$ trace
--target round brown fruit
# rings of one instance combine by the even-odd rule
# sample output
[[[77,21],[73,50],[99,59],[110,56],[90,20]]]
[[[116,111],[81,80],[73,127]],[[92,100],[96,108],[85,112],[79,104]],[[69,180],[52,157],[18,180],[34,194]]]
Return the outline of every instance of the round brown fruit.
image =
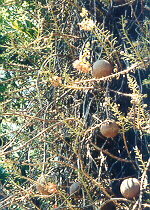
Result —
[[[113,1],[117,4],[125,4],[127,2],[124,0],[115,0]]]
[[[80,182],[77,182],[73,183],[70,187],[70,194],[72,194],[76,192],[80,192],[79,191],[81,187],[81,183]]]
[[[132,0],[115,0],[113,1],[117,4],[121,4],[120,5],[128,3],[132,4],[135,3],[135,0],[130,1]]]
[[[112,138],[116,136],[117,135],[119,131],[119,127],[116,123],[115,121],[110,120],[106,120],[101,124],[100,129],[100,133],[101,131],[102,135],[108,138]]]
[[[123,196],[128,199],[132,199],[132,198],[137,196],[139,194],[140,190],[140,181],[139,183],[138,179],[134,178],[127,178],[129,179],[125,179],[121,184],[120,187],[120,191]]]
[[[112,69],[113,69],[111,64],[106,60],[97,60],[93,65],[93,76],[98,79],[103,77],[108,76],[112,73]]]
[[[116,206],[115,206],[114,202],[111,201],[109,202],[104,205],[102,205],[104,206],[99,209],[101,210],[116,210]]]

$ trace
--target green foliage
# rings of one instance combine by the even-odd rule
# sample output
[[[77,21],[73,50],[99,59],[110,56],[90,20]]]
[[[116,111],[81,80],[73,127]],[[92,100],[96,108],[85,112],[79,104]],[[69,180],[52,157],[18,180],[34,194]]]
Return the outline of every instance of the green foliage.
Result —
[[[4,168],[0,165],[0,180],[1,184],[5,184],[5,182],[6,182],[9,175]]]
[[[143,80],[143,85],[144,85],[148,86],[146,87],[149,88],[150,82],[150,76],[149,74],[148,79]]]

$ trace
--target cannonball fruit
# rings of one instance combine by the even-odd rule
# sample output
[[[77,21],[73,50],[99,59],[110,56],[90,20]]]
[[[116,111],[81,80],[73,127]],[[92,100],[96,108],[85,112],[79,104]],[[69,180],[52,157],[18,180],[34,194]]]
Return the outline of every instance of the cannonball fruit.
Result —
[[[111,64],[106,60],[97,60],[93,65],[93,76],[98,79],[103,77],[108,76],[112,73],[112,69],[113,69]]]
[[[81,183],[80,182],[77,182],[73,183],[70,187],[70,194],[72,194],[76,192],[80,192],[79,191],[81,187]]]
[[[110,138],[114,137],[118,134],[119,128],[119,127],[116,123],[115,121],[111,120],[106,120],[101,124],[100,129],[100,133],[101,131],[102,135],[108,138]]]
[[[125,4],[127,2],[124,0],[115,0],[113,1],[117,4]]]
[[[47,182],[47,177],[46,179],[44,175],[42,175],[38,178],[37,182],[40,184],[36,184],[36,188],[39,192],[40,193],[43,195],[49,195],[57,192],[57,185],[50,182]]]
[[[119,5],[125,4],[129,2],[131,3],[129,4],[134,4],[135,2],[135,0],[130,1],[132,0],[115,0],[113,1],[117,4],[121,4]]]
[[[116,206],[115,206],[114,202],[111,201],[109,202],[104,205],[102,205],[104,206],[99,209],[101,210],[116,210]]]
[[[120,191],[123,196],[128,199],[132,199],[132,198],[137,196],[139,194],[140,190],[140,181],[139,183],[138,179],[134,178],[127,178],[129,179],[125,179],[121,184],[120,187]]]

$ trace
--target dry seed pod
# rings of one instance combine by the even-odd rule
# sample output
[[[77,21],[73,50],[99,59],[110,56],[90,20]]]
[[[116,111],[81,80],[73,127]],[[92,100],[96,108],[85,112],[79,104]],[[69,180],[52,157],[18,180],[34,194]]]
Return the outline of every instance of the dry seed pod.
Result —
[[[45,195],[49,195],[49,193],[46,189],[46,179],[44,175],[42,175],[38,178],[37,182],[40,183],[36,185],[36,189],[42,194]]]
[[[46,179],[44,175],[42,175],[38,178],[37,182],[40,183],[36,185],[36,189],[43,195],[48,195],[54,193],[58,192],[57,191],[57,185],[49,182],[47,182],[47,176]]]
[[[48,182],[48,185],[47,183],[46,188],[50,195],[51,194],[58,192],[57,191],[57,185],[50,182]]]
[[[108,76],[112,73],[112,69],[113,69],[111,64],[106,60],[97,60],[93,65],[93,76],[98,79],[103,77]]]
[[[102,135],[108,138],[110,138],[114,137],[118,134],[119,128],[119,127],[116,123],[115,121],[110,120],[106,120],[101,124],[100,129],[100,133],[101,131]]]
[[[127,178],[129,179],[125,179],[121,184],[120,189],[121,193],[124,197],[128,199],[132,199],[132,198],[137,196],[139,194],[140,190],[140,181],[139,183],[138,179],[134,178]]]

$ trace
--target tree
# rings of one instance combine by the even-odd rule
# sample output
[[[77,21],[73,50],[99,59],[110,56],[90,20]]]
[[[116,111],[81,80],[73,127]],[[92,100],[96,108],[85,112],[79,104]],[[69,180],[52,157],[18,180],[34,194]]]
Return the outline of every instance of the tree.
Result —
[[[2,60],[0,91],[1,113],[1,164],[7,177],[4,181],[2,188],[7,196],[1,203],[1,208],[9,207],[9,209],[53,209],[57,207],[65,209],[143,209],[150,206],[149,197],[149,179],[148,170],[150,162],[149,153],[149,136],[150,132],[149,119],[149,88],[144,81],[148,81],[149,59],[149,6],[147,1],[145,6],[139,1],[122,2],[114,1],[72,1],[21,1],[2,1],[1,6],[1,62]],[[120,185],[123,180],[129,177],[138,178],[141,182],[140,193],[135,200],[130,200],[123,197],[120,192]],[[105,77],[99,78],[94,78],[92,72],[92,66],[95,61],[101,59],[106,60],[112,65],[113,73]],[[109,126],[114,120],[120,131],[115,137],[111,138],[104,137],[101,127],[106,120]],[[73,195],[69,195],[69,186],[76,181],[80,182],[81,191],[79,187]],[[39,185],[44,189],[44,194],[38,191]]]

